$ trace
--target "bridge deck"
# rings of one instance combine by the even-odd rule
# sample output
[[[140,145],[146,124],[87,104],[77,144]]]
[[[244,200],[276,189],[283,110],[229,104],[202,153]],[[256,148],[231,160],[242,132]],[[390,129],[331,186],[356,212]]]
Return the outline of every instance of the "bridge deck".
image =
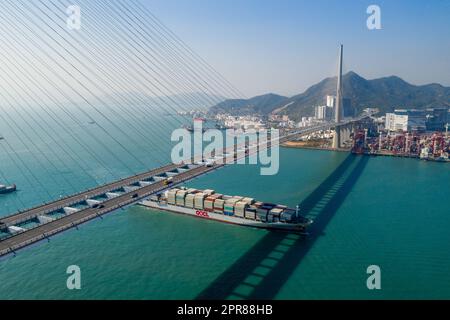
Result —
[[[7,226],[13,225],[30,219],[39,215],[54,211],[102,194],[121,188],[125,185],[129,185],[139,181],[144,180],[153,176],[164,173],[164,172],[173,170],[180,166],[169,164],[169,165],[155,169],[151,171],[130,177],[90,190],[71,196],[46,204],[5,217],[0,218],[0,224],[4,224]]]
[[[0,256],[13,252],[32,243],[48,238],[50,236],[63,231],[90,220],[135,202],[167,188],[162,180],[153,184],[102,202],[102,208],[88,208],[65,216],[61,218],[26,231],[12,236],[0,242]],[[211,167],[201,166],[180,174],[173,177],[173,183],[178,184],[191,179],[195,177],[216,169],[223,165],[215,165]],[[128,181],[133,181],[137,177],[133,177]],[[51,208],[55,208],[55,203],[52,203]],[[138,197],[130,197],[136,193]],[[171,168],[172,166],[167,166],[163,168]],[[159,173],[162,168],[155,171]],[[143,175],[148,177],[148,173]],[[97,188],[94,192],[98,193]],[[90,193],[82,193],[87,195]],[[173,166],[175,168],[178,166]]]
[[[72,213],[66,215],[61,218],[40,225],[34,228],[13,235],[0,241],[0,256],[10,253],[36,242],[95,218],[125,206],[136,202],[155,193],[159,192],[167,188],[163,181],[159,181],[130,192],[126,192],[114,198],[103,201],[99,207],[95,208],[91,207]],[[176,169],[184,167],[182,165],[168,164],[168,165],[105,185],[71,196],[21,212],[6,217],[0,218],[0,225],[5,227],[12,226],[44,214],[59,210],[84,201],[124,187]],[[173,184],[179,184],[216,169],[224,165],[222,164],[216,164],[211,167],[203,166],[199,166],[173,176]],[[305,135],[317,131],[337,126],[332,123],[325,124],[290,132],[286,135],[279,138],[280,143],[284,142],[297,136]],[[340,123],[339,126],[344,125],[362,120],[371,115],[366,115],[359,118]],[[226,148],[223,152],[227,152]]]

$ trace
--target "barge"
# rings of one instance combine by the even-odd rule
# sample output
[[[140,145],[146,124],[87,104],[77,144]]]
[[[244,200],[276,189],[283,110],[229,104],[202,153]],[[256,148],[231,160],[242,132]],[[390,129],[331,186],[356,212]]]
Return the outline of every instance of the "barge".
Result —
[[[260,202],[252,198],[219,194],[212,190],[206,190],[190,189],[183,187],[168,190],[163,193],[156,194],[138,204],[149,208],[177,213],[227,223],[250,227],[278,230],[293,232],[304,232],[306,227],[313,222],[300,214],[299,208],[292,209],[282,205]]]

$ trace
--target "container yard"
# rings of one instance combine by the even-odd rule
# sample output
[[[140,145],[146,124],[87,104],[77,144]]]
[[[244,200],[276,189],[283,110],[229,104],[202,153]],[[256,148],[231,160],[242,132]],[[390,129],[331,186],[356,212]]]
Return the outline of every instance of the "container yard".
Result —
[[[148,199],[141,202],[140,204],[146,207],[188,215],[228,223],[251,227],[289,231],[296,232],[303,232],[312,221],[300,215],[299,208],[291,209],[286,206],[276,204],[261,202],[248,197],[223,195],[215,192],[215,190],[204,190],[190,189],[183,187],[178,188],[174,188],[159,194],[153,195]]]
[[[450,144],[450,139],[447,133],[443,133],[439,132],[431,133],[403,132],[390,132],[380,131],[376,137],[368,136],[367,130],[359,130],[354,133],[352,152],[358,154],[381,155],[388,156],[407,157],[433,161],[445,162],[449,162]]]

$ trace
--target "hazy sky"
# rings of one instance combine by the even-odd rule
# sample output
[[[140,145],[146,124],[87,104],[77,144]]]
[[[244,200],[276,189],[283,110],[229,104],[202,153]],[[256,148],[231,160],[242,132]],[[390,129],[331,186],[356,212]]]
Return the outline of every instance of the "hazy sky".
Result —
[[[307,0],[141,0],[158,17],[237,87],[248,96],[271,92],[288,95],[297,94],[316,82],[336,73],[338,46],[342,41],[345,47],[345,71],[352,70],[367,78],[397,75],[414,84],[437,82],[446,85],[450,85],[450,0],[417,1],[413,0],[368,1],[364,0]],[[365,9],[372,4],[380,5],[382,30],[368,30],[366,23],[368,16]]]

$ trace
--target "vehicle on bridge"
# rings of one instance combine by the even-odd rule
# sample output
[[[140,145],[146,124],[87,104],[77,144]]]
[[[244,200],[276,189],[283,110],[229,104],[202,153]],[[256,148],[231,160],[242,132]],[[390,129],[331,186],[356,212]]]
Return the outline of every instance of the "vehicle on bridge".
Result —
[[[165,184],[163,185],[167,185],[165,186],[172,184],[173,182],[173,177],[167,177],[169,178],[165,179],[163,183]]]

